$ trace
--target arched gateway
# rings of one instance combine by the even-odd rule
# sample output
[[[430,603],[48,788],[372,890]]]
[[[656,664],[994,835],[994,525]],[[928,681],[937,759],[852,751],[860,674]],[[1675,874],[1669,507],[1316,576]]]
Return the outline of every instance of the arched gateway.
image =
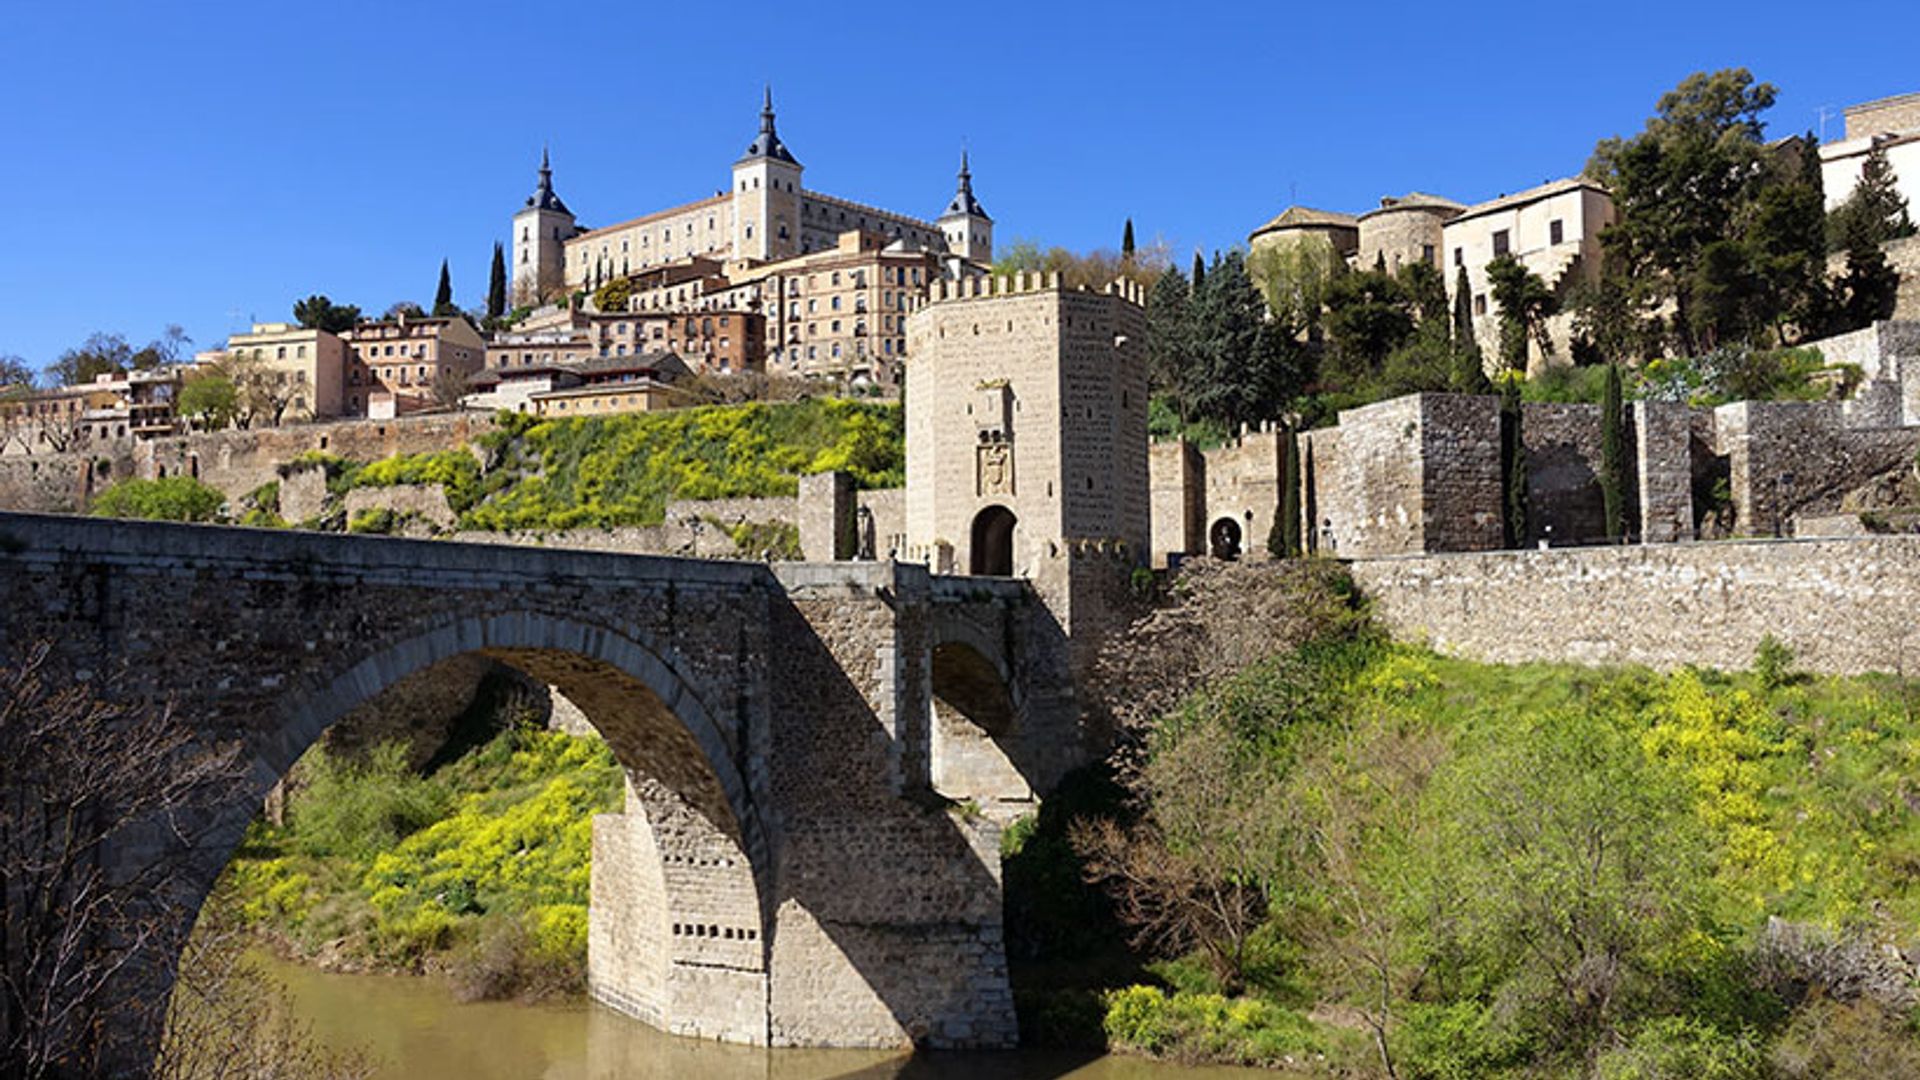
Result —
[[[626,811],[595,820],[590,932],[590,990],[602,1001],[673,1032],[768,1045],[1005,1046],[1017,1037],[1002,942],[998,827],[929,799],[934,699],[941,692],[985,722],[1009,767],[1040,792],[1082,756],[1060,631],[1022,583],[936,579],[918,567],[886,563],[758,565],[311,534],[0,514],[0,653],[49,641],[58,663],[118,697],[167,700],[205,742],[239,744],[248,780],[218,811],[212,841],[189,853],[143,842],[105,853],[126,874],[162,858],[188,858],[184,888],[152,899],[154,916],[184,930],[266,792],[333,721],[410,675],[464,654],[495,658],[555,686],[584,710],[628,773]],[[119,977],[124,995],[150,998],[170,987],[178,934],[141,955]],[[153,1032],[130,1025],[107,1036],[130,1061],[151,1052]]]

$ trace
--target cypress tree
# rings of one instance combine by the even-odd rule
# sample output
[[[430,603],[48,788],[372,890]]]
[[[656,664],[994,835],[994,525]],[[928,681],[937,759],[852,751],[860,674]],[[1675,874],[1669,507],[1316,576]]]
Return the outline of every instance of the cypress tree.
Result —
[[[1280,509],[1282,557],[1295,558],[1302,554],[1301,533],[1301,467],[1299,441],[1295,429],[1288,427],[1282,445],[1282,459],[1283,479]]]
[[[1206,268],[1201,253],[1196,249],[1193,259],[1191,281],[1193,292],[1197,295],[1201,292],[1204,282]]]
[[[1503,520],[1506,544],[1510,549],[1524,546],[1530,538],[1529,507],[1527,486],[1528,470],[1522,428],[1522,412],[1518,378],[1509,372],[1503,378],[1500,418],[1500,426],[1503,472]]]
[[[453,314],[452,291],[448,261],[443,260],[431,315],[438,317]]]
[[[1310,441],[1306,447],[1302,471],[1303,475],[1304,549],[1308,552],[1317,552],[1320,536],[1316,489],[1312,482],[1313,472],[1313,447]]]
[[[1132,262],[1136,252],[1133,222],[1130,217],[1125,220],[1121,250],[1122,259],[1127,262]]]
[[[505,263],[503,247],[497,240],[493,249],[486,309],[486,315],[490,318],[501,318],[507,311],[507,289]]]
[[[1624,423],[1621,376],[1618,363],[1609,363],[1603,396],[1601,420],[1601,472],[1600,479],[1606,535],[1609,540],[1618,540],[1625,534],[1625,470],[1623,436]]]

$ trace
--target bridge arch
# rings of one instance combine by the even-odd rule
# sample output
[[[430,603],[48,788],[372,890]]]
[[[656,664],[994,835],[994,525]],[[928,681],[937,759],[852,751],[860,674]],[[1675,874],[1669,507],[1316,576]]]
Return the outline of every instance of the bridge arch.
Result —
[[[765,828],[738,762],[746,733],[735,729],[739,718],[717,715],[697,691],[680,657],[642,642],[641,635],[533,609],[455,619],[396,635],[348,665],[289,687],[283,708],[253,749],[250,798],[228,808],[224,832],[233,842],[218,846],[199,898],[204,898],[266,794],[330,725],[409,676],[465,654],[497,660],[553,686],[578,706],[603,738],[627,776],[625,813],[595,818],[589,938],[589,993],[613,1007],[673,1033],[755,1044],[768,1042],[767,978],[773,874]]]
[[[938,620],[933,630],[929,662],[929,759],[931,787],[940,794],[957,800],[973,800],[991,818],[1001,818],[1023,812],[1035,800],[1035,782],[1023,772],[1022,760],[1026,734],[1025,702],[1002,645],[969,620]]]

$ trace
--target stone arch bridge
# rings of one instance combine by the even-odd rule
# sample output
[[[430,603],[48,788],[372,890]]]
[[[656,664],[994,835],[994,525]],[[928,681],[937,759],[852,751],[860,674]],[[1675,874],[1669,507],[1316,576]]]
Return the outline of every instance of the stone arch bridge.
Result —
[[[762,1045],[1005,1046],[1017,1040],[1002,934],[997,823],[1085,758],[1062,631],[1025,585],[1012,581],[931,576],[919,566],[884,563],[758,565],[583,552],[0,513],[0,654],[51,641],[57,660],[110,695],[165,699],[208,740],[239,741],[249,770],[244,789],[219,808],[214,842],[189,855],[188,896],[165,904],[183,931],[266,794],[331,722],[403,679],[458,656],[483,655],[551,684],[582,708],[628,773],[625,812],[595,819],[590,922],[590,992],[602,1001],[672,1032]],[[178,937],[136,971],[143,993],[170,988]],[[131,873],[152,850],[108,852]]]

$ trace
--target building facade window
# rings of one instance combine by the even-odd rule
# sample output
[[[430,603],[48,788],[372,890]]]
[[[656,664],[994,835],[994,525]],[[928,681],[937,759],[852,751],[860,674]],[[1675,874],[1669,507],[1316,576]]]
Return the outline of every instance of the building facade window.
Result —
[[[1498,230],[1493,233],[1492,240],[1493,257],[1498,258],[1510,253],[1510,234],[1508,230]]]

